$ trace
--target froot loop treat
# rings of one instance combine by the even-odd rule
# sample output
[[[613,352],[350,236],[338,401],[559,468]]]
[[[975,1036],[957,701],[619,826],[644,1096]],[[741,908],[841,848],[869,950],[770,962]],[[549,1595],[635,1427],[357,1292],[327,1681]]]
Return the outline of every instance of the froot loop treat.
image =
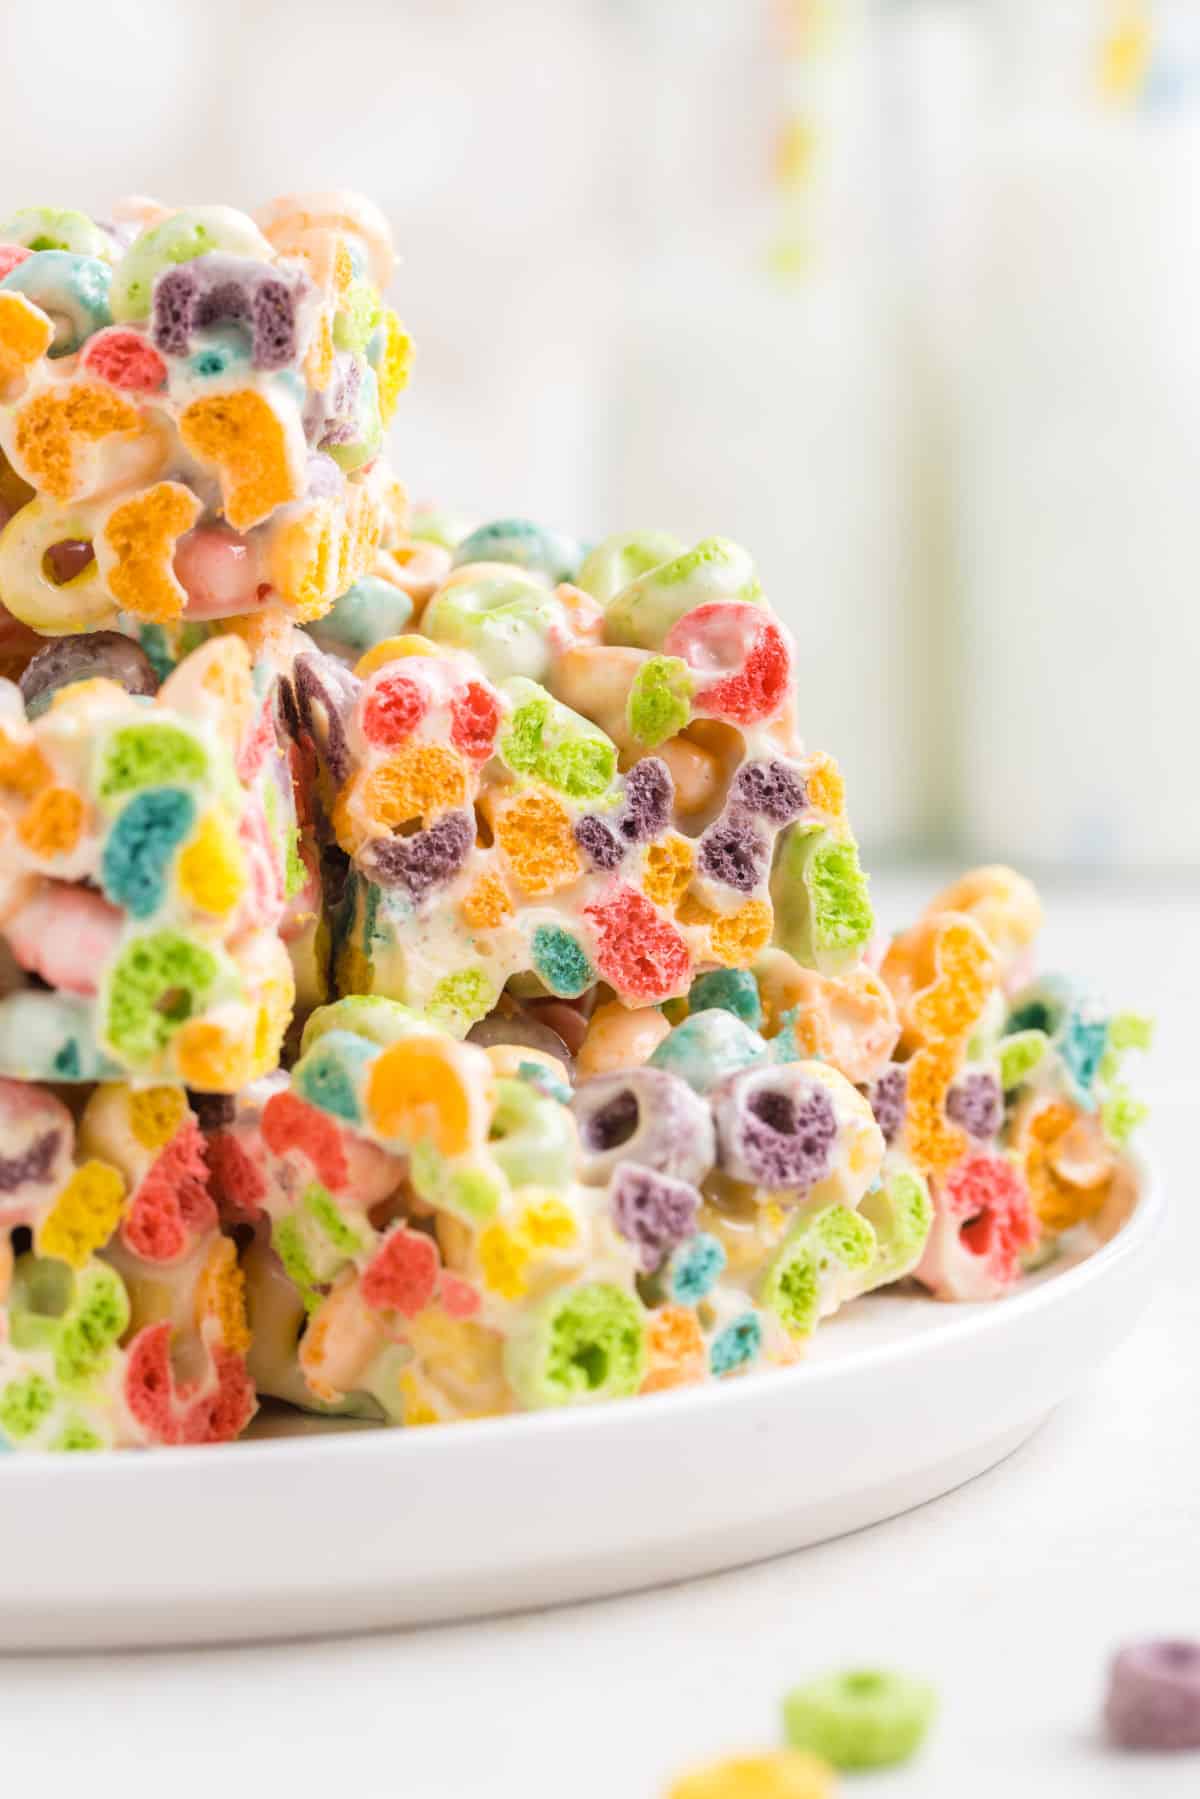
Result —
[[[255,213],[121,201],[108,222],[41,207],[0,219],[0,1432],[14,1450],[211,1442],[240,1433],[261,1395],[313,1410],[416,1425],[654,1394],[799,1361],[822,1322],[872,1290],[906,1280],[945,1300],[995,1300],[1063,1249],[1080,1253],[1118,1228],[1137,1194],[1129,1142],[1143,1115],[1121,1072],[1150,1027],[1037,970],[1038,896],[1009,869],[972,870],[889,943],[877,932],[836,762],[799,735],[796,646],[740,545],[642,531],[587,545],[527,519],[465,520],[409,504],[382,451],[411,350],[383,296],[394,262],[388,227],[370,203],[342,192],[286,195]]]
[[[251,613],[266,604],[283,605],[298,619],[318,619],[363,578],[375,580],[378,557],[404,540],[405,499],[380,450],[408,372],[410,340],[383,297],[394,263],[389,230],[373,205],[350,193],[285,195],[250,216],[226,206],[118,205],[118,223],[98,223],[77,212],[26,207],[0,222],[0,598],[10,615],[37,633],[56,636],[117,627],[133,634]]]

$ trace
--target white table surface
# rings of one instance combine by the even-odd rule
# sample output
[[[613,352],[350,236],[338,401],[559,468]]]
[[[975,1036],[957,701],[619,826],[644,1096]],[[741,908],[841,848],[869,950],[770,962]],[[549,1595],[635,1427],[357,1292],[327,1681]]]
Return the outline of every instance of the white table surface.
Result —
[[[1095,1728],[1107,1649],[1132,1634],[1200,1633],[1200,1215],[1188,1150],[1190,1125],[1200,1118],[1200,1064],[1191,1021],[1200,1015],[1200,891],[1050,888],[1045,964],[1068,966],[1105,987],[1115,1003],[1159,1012],[1160,1036],[1142,1083],[1157,1109],[1149,1140],[1174,1200],[1172,1242],[1162,1285],[1135,1336],[1027,1446],[997,1470],[916,1512],[827,1546],[672,1589],[535,1615],[404,1634],[215,1650],[11,1658],[0,1662],[0,1773],[6,1791],[111,1795],[374,1795],[419,1799],[466,1795],[560,1799],[656,1799],[669,1776],[695,1760],[774,1742],[781,1690],[811,1673],[863,1660],[926,1673],[941,1689],[944,1713],[927,1753],[907,1771],[845,1783],[864,1799],[1109,1799],[1200,1794],[1200,1757],[1128,1760],[1103,1749]],[[902,923],[931,884],[886,878],[875,883],[881,917]],[[354,1529],[353,1496],[330,1530]],[[480,1493],[479,1529],[487,1529],[487,1493]]]

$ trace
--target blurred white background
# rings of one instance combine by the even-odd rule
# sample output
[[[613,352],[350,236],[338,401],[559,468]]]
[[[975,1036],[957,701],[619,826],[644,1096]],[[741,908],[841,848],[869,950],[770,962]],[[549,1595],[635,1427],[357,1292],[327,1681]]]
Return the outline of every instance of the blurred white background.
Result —
[[[586,536],[651,525],[745,540],[800,644],[802,729],[844,761],[859,835],[876,858],[938,849],[1100,869],[1200,869],[1200,53],[1200,9],[1190,0],[457,0],[157,0],[61,1],[53,8],[0,8],[5,103],[0,135],[0,205],[75,204],[100,213],[121,192],[250,206],[285,188],[356,185],[376,196],[392,215],[403,260],[393,295],[419,346],[416,377],[396,422],[394,456],[410,490],[478,518],[523,513]]]

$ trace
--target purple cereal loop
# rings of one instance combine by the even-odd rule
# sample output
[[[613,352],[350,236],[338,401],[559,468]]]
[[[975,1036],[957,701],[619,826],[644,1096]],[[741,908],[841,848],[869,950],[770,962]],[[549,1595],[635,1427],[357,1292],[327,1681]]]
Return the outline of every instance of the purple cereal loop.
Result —
[[[871,1086],[868,1096],[876,1122],[887,1145],[891,1145],[899,1136],[904,1124],[907,1100],[907,1069],[903,1065],[893,1064],[886,1069]]]
[[[770,1189],[807,1190],[828,1174],[838,1131],[835,1109],[825,1088],[790,1065],[764,1074],[754,1069],[726,1080],[713,1098],[721,1165],[736,1179]]]
[[[744,893],[753,891],[759,884],[765,871],[768,848],[749,816],[739,811],[731,811],[717,820],[701,838],[698,855],[698,866],[701,873],[713,881]]]
[[[13,1157],[0,1156],[0,1193],[12,1193],[28,1182],[45,1182],[50,1176],[60,1147],[62,1134],[59,1130],[51,1129],[38,1136],[24,1152]]]
[[[716,1152],[709,1106],[678,1077],[664,1070],[640,1067],[617,1073],[597,1075],[579,1084],[570,1102],[580,1139],[579,1169],[585,1182],[603,1183],[618,1164],[628,1161],[689,1183],[700,1183],[711,1169]]]
[[[320,670],[315,656],[307,654],[297,659],[293,671],[295,694],[302,727],[322,754],[334,780],[340,785],[349,778],[351,762],[342,711],[349,711],[360,684],[343,669],[330,664],[327,671]],[[316,703],[323,709],[326,722],[324,736],[318,733],[313,708]],[[338,682],[344,687],[341,696],[335,694]]]
[[[804,809],[806,802],[805,782],[784,762],[772,760],[743,763],[734,780],[730,797],[750,812],[765,817],[775,824],[781,826],[791,821]]]
[[[361,853],[360,862],[366,874],[381,885],[404,887],[415,901],[421,901],[433,888],[442,886],[456,874],[466,860],[475,839],[473,816],[460,811],[446,814],[427,829],[411,836],[377,839],[369,843]]]
[[[308,456],[306,464],[305,497],[309,499],[339,498],[345,489],[345,476],[336,463],[328,456],[314,451]]]
[[[609,1194],[613,1221],[619,1233],[637,1248],[643,1273],[653,1273],[681,1242],[695,1233],[700,1196],[696,1188],[687,1183],[635,1163],[625,1163],[618,1168],[612,1179]]]
[[[578,820],[574,827],[575,840],[595,868],[608,872],[618,867],[625,853],[622,845],[607,825],[594,815],[585,815]]]
[[[168,355],[186,356],[196,332],[227,322],[247,328],[251,338],[251,360],[254,367],[268,370],[284,368],[295,362],[299,349],[298,320],[301,305],[313,288],[302,269],[284,269],[238,257],[213,252],[165,270],[154,283],[152,307],[152,336],[156,347]]]
[[[985,1070],[976,1070],[968,1073],[950,1087],[945,1100],[945,1111],[948,1118],[975,1139],[985,1141],[994,1137],[1000,1129],[1004,1116],[1003,1098],[999,1082],[993,1074]]]
[[[674,794],[674,785],[667,765],[658,757],[647,757],[638,761],[626,775],[623,811],[618,829],[627,842],[642,842],[651,840],[660,835],[670,821]]]
[[[1131,1644],[1120,1650],[1111,1663],[1104,1717],[1110,1737],[1116,1744],[1129,1749],[1172,1751],[1200,1748],[1200,1643],[1183,1640],[1160,1640]]]

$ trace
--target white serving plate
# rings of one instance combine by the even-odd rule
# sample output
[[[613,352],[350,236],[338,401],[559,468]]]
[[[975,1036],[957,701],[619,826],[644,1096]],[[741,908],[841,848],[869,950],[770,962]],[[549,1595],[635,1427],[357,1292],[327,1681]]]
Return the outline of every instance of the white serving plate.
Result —
[[[1150,1181],[1122,1230],[1090,1258],[1053,1264],[1016,1296],[993,1305],[948,1306],[900,1293],[871,1296],[823,1326],[805,1363],[712,1386],[597,1407],[405,1432],[278,1417],[264,1419],[255,1440],[227,1446],[79,1457],[7,1456],[0,1467],[0,1516],[8,1549],[0,1592],[0,1641],[5,1649],[53,1649],[243,1639],[432,1622],[599,1596],[713,1572],[838,1536],[924,1503],[980,1473],[1013,1451],[1130,1330],[1149,1296],[1166,1205]]]

